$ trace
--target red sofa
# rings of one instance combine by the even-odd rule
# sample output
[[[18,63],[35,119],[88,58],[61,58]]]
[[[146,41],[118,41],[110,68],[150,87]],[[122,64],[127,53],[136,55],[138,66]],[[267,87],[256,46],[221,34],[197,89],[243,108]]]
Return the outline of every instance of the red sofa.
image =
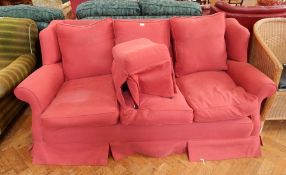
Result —
[[[54,21],[40,33],[43,66],[37,70],[21,83],[15,90],[15,95],[20,99],[30,104],[32,111],[33,155],[33,163],[40,164],[66,164],[71,165],[90,164],[103,165],[107,163],[109,152],[117,160],[136,153],[156,157],[160,157],[175,153],[187,153],[190,160],[216,160],[245,157],[256,157],[261,155],[260,148],[260,103],[275,92],[276,86],[269,78],[246,62],[249,32],[234,19],[225,19],[223,13],[204,17],[182,18],[173,18],[169,20],[114,20],[110,19],[98,20],[60,20]],[[175,67],[172,66],[171,55],[175,58]],[[189,36],[189,28],[193,28],[195,32]],[[213,33],[204,34],[209,31],[209,27],[213,28]],[[204,47],[207,40],[209,45],[216,48]],[[203,25],[212,25],[198,30]],[[191,66],[187,70],[184,66]],[[133,104],[138,101],[138,105]]]
[[[250,32],[252,32],[252,29],[255,22],[259,20],[264,18],[281,17],[286,17],[286,5],[268,6],[232,6],[224,2],[220,1],[217,1],[214,6],[211,6],[211,13],[221,12],[225,12],[227,17],[237,19],[239,23],[249,29]]]

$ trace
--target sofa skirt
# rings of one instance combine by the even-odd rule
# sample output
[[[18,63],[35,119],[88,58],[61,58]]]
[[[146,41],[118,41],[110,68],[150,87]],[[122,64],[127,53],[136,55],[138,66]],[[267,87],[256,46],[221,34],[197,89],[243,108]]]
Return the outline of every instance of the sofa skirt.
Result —
[[[114,142],[109,144],[107,143],[82,144],[78,143],[72,144],[48,144],[43,142],[39,143],[34,143],[33,148],[33,163],[36,164],[65,165],[106,165],[108,162],[108,157],[111,156],[116,160],[122,159],[134,154],[139,154],[151,157],[163,157],[174,154],[186,153],[190,161],[200,161],[232,159],[236,158],[257,157],[261,156],[260,143],[260,136],[251,136],[244,138],[211,140],[183,140],[140,142]]]
[[[108,161],[108,157],[111,156],[116,160],[122,159],[130,155],[136,154],[140,154],[152,157],[164,157],[172,154],[183,153],[187,153],[190,160],[196,161],[205,160],[216,160],[237,158],[246,157],[255,157],[260,156],[260,137],[252,135],[253,125],[251,118],[244,118],[235,120],[207,123],[195,123],[180,125],[157,125],[152,126],[124,125],[119,124],[108,126],[83,127],[77,128],[76,125],[70,128],[62,128],[52,127],[43,123],[42,140],[34,140],[33,151],[33,162],[36,164],[76,165],[106,165]]]

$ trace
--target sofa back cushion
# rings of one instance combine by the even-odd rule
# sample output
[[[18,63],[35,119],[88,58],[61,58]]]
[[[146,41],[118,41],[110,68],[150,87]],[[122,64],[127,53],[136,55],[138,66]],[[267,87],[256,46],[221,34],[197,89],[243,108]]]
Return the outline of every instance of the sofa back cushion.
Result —
[[[200,71],[223,70],[227,70],[227,63],[226,65],[227,56],[225,40],[225,13],[218,13],[213,15],[198,17],[175,17],[170,20],[172,32],[174,40],[175,54],[175,72],[178,77],[188,74]]]
[[[154,42],[161,44],[165,44],[169,49],[171,52],[172,45],[171,47],[170,30],[169,20],[161,20],[136,19],[138,20],[132,19],[134,20],[114,20],[114,25],[115,43],[118,44],[128,41],[141,38],[146,38]]]
[[[67,80],[80,78],[93,76],[111,74],[111,65],[113,60],[112,53],[112,48],[114,45],[114,38],[112,24],[112,19],[107,19],[96,21],[88,25],[76,25],[64,23],[57,24],[56,31],[60,48],[65,76]]]

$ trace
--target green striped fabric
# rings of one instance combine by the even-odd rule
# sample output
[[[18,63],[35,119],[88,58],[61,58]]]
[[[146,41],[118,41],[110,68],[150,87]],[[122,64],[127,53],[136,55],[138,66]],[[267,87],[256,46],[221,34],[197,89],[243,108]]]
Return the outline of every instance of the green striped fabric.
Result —
[[[30,54],[31,55],[23,55],[19,57],[6,67],[1,70],[0,71],[0,98],[3,97],[9,93],[24,79],[34,70],[36,63],[36,61],[35,56]]]
[[[25,78],[31,73],[34,68],[36,64],[35,54],[36,50],[36,41],[38,37],[38,32],[36,24],[33,20],[29,19],[19,18],[0,18],[0,99],[8,93]]]
[[[38,31],[36,23],[32,19],[18,18],[12,18],[7,17],[3,18],[0,18],[0,110],[0,135],[3,131],[13,119],[23,108],[25,104],[17,99],[16,98],[13,93],[13,89],[34,70],[36,64],[36,60],[35,56],[36,52],[36,41],[38,37]]]
[[[200,5],[198,3],[189,1],[185,1],[167,0],[140,0],[139,3],[141,8],[142,14],[143,15],[184,15],[195,16],[199,16],[203,13],[202,12]]]
[[[25,103],[20,101],[11,93],[0,100],[0,135],[1,135],[3,131],[13,119],[16,116],[22,111],[24,106],[25,106]]]
[[[34,54],[36,50],[35,49],[36,41],[38,37],[38,32],[36,24],[33,20],[29,19],[9,18],[0,18],[0,67],[2,68],[8,65],[9,64],[14,60],[21,55],[26,54]]]
[[[97,0],[95,1],[89,1],[82,3],[77,7],[76,14],[78,19],[79,19],[91,16],[136,16],[141,15],[141,14],[138,2],[133,0]]]

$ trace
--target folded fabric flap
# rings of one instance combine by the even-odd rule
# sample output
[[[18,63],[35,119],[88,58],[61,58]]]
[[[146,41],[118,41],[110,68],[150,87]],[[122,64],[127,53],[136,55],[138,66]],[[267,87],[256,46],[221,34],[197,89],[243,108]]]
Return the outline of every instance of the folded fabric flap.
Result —
[[[170,98],[174,97],[175,90],[174,89],[174,85],[175,83],[172,76],[172,63],[170,62],[166,62],[145,71],[139,74],[139,76],[140,92],[146,94],[159,96],[163,97]]]
[[[122,104],[125,106],[124,98],[121,93],[122,89],[119,88],[126,82],[135,104],[139,106],[140,102],[139,93],[143,93],[151,95],[155,95],[170,98],[174,96],[175,92],[174,83],[172,62],[169,53],[168,49],[165,45],[156,43],[144,38],[133,40],[116,45],[113,49],[113,54],[114,58],[113,65],[113,69],[112,73],[115,80],[114,81],[116,88],[119,97]]]
[[[112,75],[115,89],[116,93],[117,99],[122,108],[126,106],[126,104],[123,95],[123,86],[126,81],[127,77],[128,77],[124,71],[122,70],[122,66],[119,66],[117,62],[113,61],[112,68]]]

